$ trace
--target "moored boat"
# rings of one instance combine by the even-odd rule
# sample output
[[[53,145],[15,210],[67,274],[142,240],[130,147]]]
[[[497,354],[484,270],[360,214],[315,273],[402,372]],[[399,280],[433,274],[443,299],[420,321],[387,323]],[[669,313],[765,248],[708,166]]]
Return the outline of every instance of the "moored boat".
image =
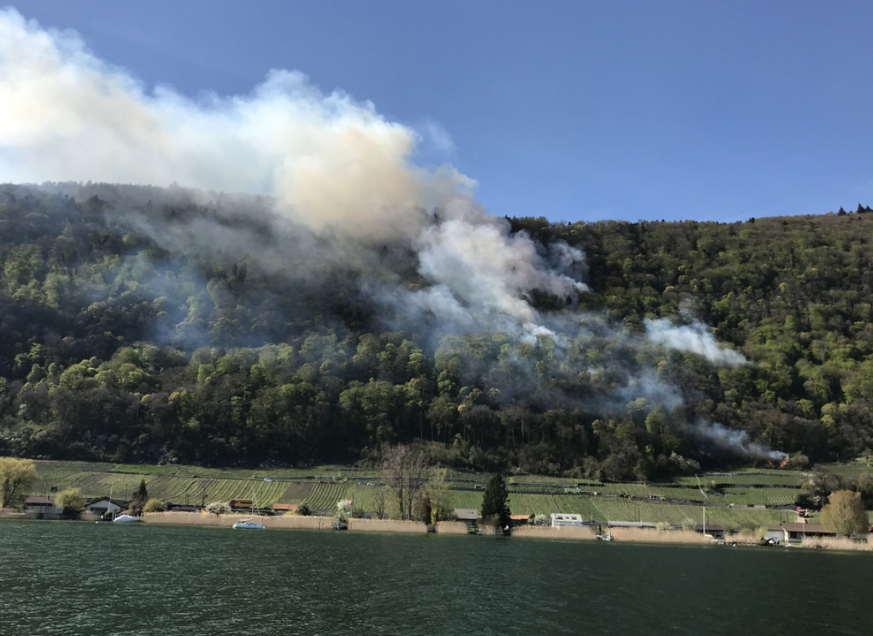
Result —
[[[252,517],[243,520],[232,525],[233,529],[265,529],[265,525],[254,522],[255,512],[255,492],[253,487],[252,492]]]

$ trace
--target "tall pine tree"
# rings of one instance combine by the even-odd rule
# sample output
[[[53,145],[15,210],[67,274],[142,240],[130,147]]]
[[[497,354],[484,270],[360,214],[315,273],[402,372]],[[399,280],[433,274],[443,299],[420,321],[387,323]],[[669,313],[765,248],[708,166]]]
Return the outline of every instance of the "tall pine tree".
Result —
[[[481,512],[483,518],[488,522],[493,522],[496,527],[502,530],[509,527],[510,523],[510,509],[508,503],[508,494],[506,484],[503,476],[499,474],[495,474],[491,478],[485,488]]]
[[[136,515],[141,515],[144,507],[149,497],[145,481],[143,479],[138,487],[133,494],[128,508]]]

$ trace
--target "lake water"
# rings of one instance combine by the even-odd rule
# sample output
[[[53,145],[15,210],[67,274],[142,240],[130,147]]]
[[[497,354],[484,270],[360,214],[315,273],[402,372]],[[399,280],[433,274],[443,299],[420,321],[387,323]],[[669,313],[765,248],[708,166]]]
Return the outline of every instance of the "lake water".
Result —
[[[230,529],[56,522],[1,521],[0,526],[0,635],[17,635],[205,635],[464,634],[696,634],[870,634],[873,629],[873,555],[814,552],[780,548],[743,548],[615,544],[456,536],[377,535],[295,531],[235,531]]]

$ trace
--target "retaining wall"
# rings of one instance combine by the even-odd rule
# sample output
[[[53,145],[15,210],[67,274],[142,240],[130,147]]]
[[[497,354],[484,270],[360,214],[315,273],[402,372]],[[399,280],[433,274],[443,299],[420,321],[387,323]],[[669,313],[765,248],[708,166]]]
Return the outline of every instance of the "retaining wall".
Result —
[[[570,539],[585,540],[592,540],[596,539],[596,533],[587,527],[566,526],[562,527],[538,526],[521,526],[513,529],[511,534],[513,537],[536,538]]]
[[[143,522],[148,523],[178,525],[190,525],[224,527],[229,527],[247,517],[240,515],[223,515],[219,516],[188,512],[171,512],[150,513],[143,516]],[[257,522],[262,524],[269,529],[297,529],[330,530],[335,519],[331,517],[299,516],[295,515],[284,515],[272,517],[258,517]]]
[[[620,541],[637,542],[660,543],[705,544],[712,544],[714,540],[704,535],[691,530],[670,530],[660,531],[656,529],[624,528],[611,528],[609,531],[615,541]]]
[[[389,520],[361,519],[353,518],[348,521],[349,527],[349,531],[374,532],[409,533],[427,533],[427,526],[422,522],[411,521]]]
[[[457,521],[442,521],[435,524],[435,532],[439,534],[443,534],[464,535],[468,534],[468,529],[465,523]]]

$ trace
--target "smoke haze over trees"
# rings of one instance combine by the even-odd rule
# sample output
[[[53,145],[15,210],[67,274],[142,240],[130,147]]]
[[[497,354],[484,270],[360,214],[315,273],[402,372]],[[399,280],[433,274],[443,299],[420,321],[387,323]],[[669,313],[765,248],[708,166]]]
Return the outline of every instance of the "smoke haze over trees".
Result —
[[[484,321],[477,330],[441,329],[431,316],[411,316],[385,294],[429,289],[411,249],[372,248],[380,271],[318,261],[259,225],[256,198],[216,196],[211,205],[191,200],[207,193],[124,186],[55,184],[42,187],[5,186],[0,197],[0,306],[0,453],[39,457],[248,465],[373,458],[388,443],[424,441],[435,460],[458,466],[625,478],[694,470],[697,464],[738,463],[770,458],[770,450],[801,451],[815,461],[870,452],[870,408],[873,403],[870,266],[869,214],[760,219],[755,223],[628,223],[552,224],[540,219],[506,220],[508,240],[527,240],[545,255],[554,244],[585,252],[584,285],[568,299],[535,288],[518,295],[551,333],[504,332]],[[212,230],[212,251],[197,242],[161,245],[141,228],[160,228],[173,238]],[[691,347],[670,346],[661,339],[668,329],[697,338]],[[217,241],[223,231],[227,237],[261,236],[259,252],[243,241]],[[715,351],[743,357],[743,365],[706,351],[718,341]]]
[[[340,92],[324,95],[301,74],[275,70],[248,95],[191,100],[163,87],[150,92],[129,75],[95,57],[74,33],[46,31],[10,9],[0,11],[0,174],[12,181],[42,182],[41,186],[7,185],[0,192],[0,454],[53,458],[191,462],[218,465],[267,465],[380,458],[381,448],[413,441],[426,446],[432,460],[461,467],[555,473],[619,479],[692,471],[704,464],[777,460],[797,450],[815,460],[869,452],[873,395],[869,225],[868,208],[848,215],[732,223],[562,223],[492,216],[474,201],[474,181],[448,166],[421,168],[409,160],[421,135]]]

